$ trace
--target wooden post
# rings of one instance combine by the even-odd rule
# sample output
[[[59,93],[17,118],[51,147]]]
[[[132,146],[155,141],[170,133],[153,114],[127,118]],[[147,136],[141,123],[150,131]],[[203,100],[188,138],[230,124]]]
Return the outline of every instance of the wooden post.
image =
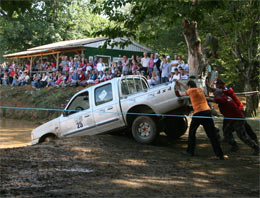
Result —
[[[84,57],[85,59],[84,50],[81,50],[81,58]]]
[[[58,71],[59,59],[59,53],[57,53],[56,66],[56,71]]]
[[[30,78],[32,75],[32,67],[33,57],[31,57],[30,62]]]

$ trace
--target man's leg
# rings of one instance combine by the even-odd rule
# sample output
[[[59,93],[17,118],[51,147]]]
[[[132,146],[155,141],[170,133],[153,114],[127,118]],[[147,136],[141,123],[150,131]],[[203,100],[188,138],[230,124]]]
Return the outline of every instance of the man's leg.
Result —
[[[194,155],[195,148],[196,142],[196,131],[200,124],[200,118],[192,118],[192,120],[190,126],[188,140],[188,145],[187,152],[192,155]],[[194,116],[196,115],[195,113]]]
[[[245,127],[245,121],[236,121],[233,125],[233,126],[236,131],[239,138],[246,144],[253,149],[254,149],[254,154],[259,154],[260,149],[258,145],[250,139],[247,135]]]
[[[247,122],[246,120],[245,122],[245,126],[246,132],[251,139],[254,140],[257,145],[259,145],[259,142],[256,134],[251,127]],[[245,115],[245,111],[243,110],[240,111],[244,114],[242,115]]]
[[[204,118],[202,122],[202,124],[207,135],[211,142],[215,155],[220,158],[223,158],[224,155],[222,150],[220,146],[219,139],[218,141],[216,131],[215,129],[214,122],[212,118]],[[211,113],[210,111],[206,111],[203,116],[211,117]]]
[[[225,141],[229,142],[229,141],[227,138],[231,139],[230,140],[234,140],[233,134],[231,133],[235,130],[230,126],[228,129],[230,130],[226,130],[226,128],[228,124],[228,120],[224,118],[223,123],[222,129],[223,131],[223,136]],[[228,133],[228,135],[225,134]]]
[[[251,139],[254,140],[257,145],[259,145],[259,142],[256,134],[251,127],[246,121],[245,124],[245,128],[246,132]]]
[[[223,132],[225,135],[225,140],[232,146],[231,151],[233,152],[237,152],[235,151],[239,150],[239,148],[234,138],[233,134],[234,128],[233,129],[233,124],[229,124],[227,123]]]

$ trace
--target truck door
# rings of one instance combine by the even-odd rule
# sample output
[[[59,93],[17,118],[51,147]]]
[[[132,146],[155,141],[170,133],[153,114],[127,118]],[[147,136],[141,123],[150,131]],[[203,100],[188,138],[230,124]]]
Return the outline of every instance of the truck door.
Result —
[[[111,82],[99,87],[98,87],[94,89],[94,104],[93,113],[97,128],[97,131],[100,133],[113,130],[121,127],[124,126],[124,122],[123,122],[120,108],[119,103],[118,93],[115,89],[117,88],[115,84],[114,85],[114,92],[112,88],[112,84]]]
[[[93,118],[92,110],[88,91],[85,92],[80,94],[75,97],[66,108],[67,112],[63,114],[60,121],[61,131],[61,136],[85,135],[92,135],[95,130],[95,122]]]

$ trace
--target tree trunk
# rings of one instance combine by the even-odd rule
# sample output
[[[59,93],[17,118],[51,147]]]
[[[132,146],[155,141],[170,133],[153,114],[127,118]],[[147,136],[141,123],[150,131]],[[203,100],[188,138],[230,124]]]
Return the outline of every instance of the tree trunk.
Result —
[[[247,92],[254,91],[258,90],[259,86],[259,81],[257,80],[258,76],[258,72],[257,67],[253,64],[251,64],[249,63],[246,68],[246,72],[245,72],[247,77],[245,78],[244,91]],[[257,114],[257,110],[259,105],[259,95],[257,94],[253,94],[255,95],[251,95],[247,96],[246,101],[246,116],[250,116],[249,117],[258,115]],[[257,64],[256,62],[255,64]]]
[[[187,19],[183,19],[182,23],[184,30],[184,35],[185,39],[188,49],[188,58],[189,72],[189,76],[195,76],[196,78],[200,76],[202,73],[202,72],[207,65],[207,60],[201,49],[201,41],[198,34],[197,29],[197,23],[194,21],[188,21]]]

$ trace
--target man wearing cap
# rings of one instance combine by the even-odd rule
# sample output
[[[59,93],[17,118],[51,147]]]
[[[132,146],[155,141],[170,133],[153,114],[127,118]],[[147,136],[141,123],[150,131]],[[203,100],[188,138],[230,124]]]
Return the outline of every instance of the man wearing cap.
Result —
[[[202,89],[197,87],[195,82],[191,80],[189,80],[186,87],[185,85],[176,80],[176,84],[184,87],[184,88],[188,90],[184,92],[178,90],[180,96],[190,96],[190,98],[194,111],[194,113],[191,122],[189,130],[188,144],[188,148],[184,154],[186,155],[193,156],[194,154],[196,143],[196,134],[197,128],[202,124],[207,135],[211,142],[214,151],[216,156],[220,159],[224,159],[228,156],[224,156],[223,152],[220,146],[220,144],[216,135],[216,132],[210,109],[204,93]],[[201,116],[202,116],[207,118],[201,118]]]
[[[241,102],[237,97],[232,88],[228,88],[222,80],[218,79],[216,82],[216,85],[217,89],[210,87],[208,87],[209,90],[213,92],[217,90],[218,89],[220,89],[224,95],[231,97],[239,109],[243,114],[244,115],[245,113],[243,108],[243,104]],[[255,143],[259,145],[258,139],[256,134],[248,123],[245,120],[245,126],[246,132],[251,139],[255,141]],[[228,137],[224,134],[224,130],[227,124],[227,120],[224,119],[223,124],[223,133],[224,137]],[[229,137],[230,138],[234,139],[232,133],[231,134]],[[226,140],[229,141],[231,140]]]
[[[222,90],[219,89],[214,92],[214,99],[207,98],[211,101],[217,103],[220,111],[223,115],[225,119],[226,117],[227,123],[224,130],[224,135],[228,137],[228,136],[232,135],[233,128],[235,130],[239,138],[246,144],[254,150],[254,155],[259,155],[259,153],[260,149],[258,145],[247,136],[245,126],[245,121],[243,120],[244,116],[243,114],[238,107],[235,102],[232,98],[224,94],[223,94]],[[235,151],[239,148],[233,138],[227,138],[232,147],[231,151]],[[238,118],[236,119],[231,119],[229,118]]]

